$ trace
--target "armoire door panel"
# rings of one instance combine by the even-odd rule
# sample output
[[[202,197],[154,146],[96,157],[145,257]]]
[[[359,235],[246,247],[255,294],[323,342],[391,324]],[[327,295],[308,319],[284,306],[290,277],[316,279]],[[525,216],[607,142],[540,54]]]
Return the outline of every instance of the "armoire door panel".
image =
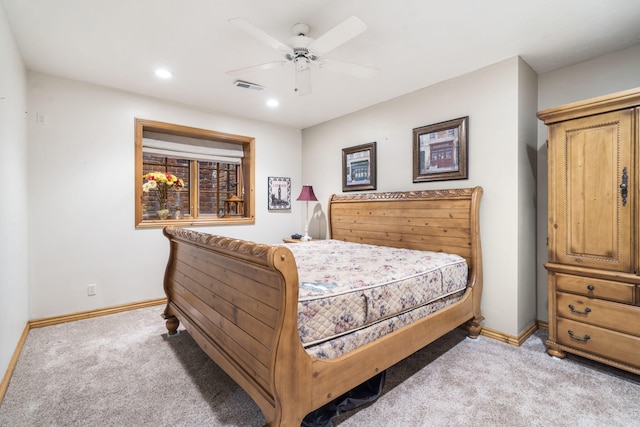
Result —
[[[560,123],[552,126],[552,136],[557,142],[554,154],[558,165],[564,165],[562,176],[556,176],[555,190],[558,209],[553,227],[557,235],[558,250],[556,254],[558,262],[611,270],[628,272],[633,270],[632,251],[633,231],[631,227],[631,206],[628,200],[623,204],[620,187],[624,168],[628,178],[632,165],[632,148],[630,143],[632,128],[632,110],[624,110]]]
[[[569,254],[587,257],[609,259],[617,256],[612,250],[617,247],[616,237],[617,219],[616,193],[610,190],[616,186],[617,157],[616,153],[617,145],[611,141],[616,141],[615,125],[577,131],[566,131],[566,148],[567,152],[566,181],[567,189],[566,193],[567,223],[567,241],[570,246],[567,250]],[[600,236],[596,240],[593,235]]]

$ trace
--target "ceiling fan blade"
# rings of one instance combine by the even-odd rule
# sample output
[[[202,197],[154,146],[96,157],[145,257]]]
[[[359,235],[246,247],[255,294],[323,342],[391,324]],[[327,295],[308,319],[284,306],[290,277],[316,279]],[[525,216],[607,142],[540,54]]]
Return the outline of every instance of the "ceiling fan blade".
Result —
[[[245,19],[239,18],[232,18],[227,21],[242,31],[255,38],[267,44],[273,48],[285,54],[292,52],[292,48],[268,34]]]
[[[231,75],[237,75],[244,74],[248,72],[270,69],[285,65],[290,61],[280,60],[282,61],[277,61],[256,65],[242,68],[228,71],[227,70],[226,74]]]
[[[361,78],[372,78],[380,71],[374,67],[352,63],[323,58],[318,63],[319,68],[337,72]]]
[[[336,48],[351,39],[365,31],[367,27],[361,20],[353,16],[351,16],[316,39],[308,48],[319,56],[321,56]]]
[[[304,59],[299,59],[295,61],[295,90],[297,95],[302,96],[307,95],[311,93],[311,68],[309,63]]]

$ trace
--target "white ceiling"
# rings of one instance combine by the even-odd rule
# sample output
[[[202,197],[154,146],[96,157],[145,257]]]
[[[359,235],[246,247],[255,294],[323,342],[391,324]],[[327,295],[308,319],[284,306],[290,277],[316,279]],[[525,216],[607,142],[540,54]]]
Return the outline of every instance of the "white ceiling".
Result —
[[[640,43],[640,0],[315,0],[2,0],[14,35],[28,69],[182,103],[213,111],[277,123],[302,129],[518,55],[538,73],[544,73]],[[366,31],[327,54],[328,58],[374,66],[380,70],[373,79],[360,79],[321,69],[312,70],[313,94],[299,97],[294,92],[294,73],[292,65],[254,72],[237,77],[227,75],[226,71],[282,59],[279,52],[242,32],[227,22],[230,18],[242,17],[285,43],[291,38],[293,24],[300,22],[311,25],[310,37],[317,37],[353,14],[369,26]],[[263,92],[237,88],[232,83],[238,78],[266,86]],[[170,81],[159,80],[153,73],[156,67],[166,67],[175,74]],[[265,106],[267,98],[278,98],[280,106],[272,110]]]

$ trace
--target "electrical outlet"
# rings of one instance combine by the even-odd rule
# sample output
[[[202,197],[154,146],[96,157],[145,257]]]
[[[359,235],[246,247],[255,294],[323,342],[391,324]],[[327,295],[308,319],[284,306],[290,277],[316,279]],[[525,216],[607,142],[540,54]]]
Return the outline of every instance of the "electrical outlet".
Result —
[[[87,292],[88,296],[92,296],[96,295],[96,284],[90,284],[88,285],[87,286]]]

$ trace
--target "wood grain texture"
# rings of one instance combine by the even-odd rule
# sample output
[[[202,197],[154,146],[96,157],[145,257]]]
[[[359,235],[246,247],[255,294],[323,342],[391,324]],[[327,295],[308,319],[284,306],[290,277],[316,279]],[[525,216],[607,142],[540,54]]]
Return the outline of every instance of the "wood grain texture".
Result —
[[[638,226],[640,175],[638,171],[640,151],[637,147],[640,140],[640,88],[540,111],[537,116],[548,125],[549,212],[548,221],[549,261],[545,266],[548,271],[549,324],[548,353],[562,358],[569,352],[636,373],[640,372],[640,250],[640,230]]]
[[[299,426],[306,414],[391,366],[453,329],[465,324],[474,338],[481,332],[482,261],[479,226],[479,211],[482,188],[467,189],[332,196],[329,208],[331,236],[344,240],[426,250],[444,250],[462,255],[467,259],[470,269],[468,289],[463,298],[457,303],[335,359],[324,360],[309,356],[302,347],[297,327],[298,289],[297,268],[291,250],[281,245],[266,245],[170,227],[163,229],[171,247],[164,284],[168,302],[163,315],[172,326],[177,318],[204,351],[242,387],[258,404],[270,426]]]

